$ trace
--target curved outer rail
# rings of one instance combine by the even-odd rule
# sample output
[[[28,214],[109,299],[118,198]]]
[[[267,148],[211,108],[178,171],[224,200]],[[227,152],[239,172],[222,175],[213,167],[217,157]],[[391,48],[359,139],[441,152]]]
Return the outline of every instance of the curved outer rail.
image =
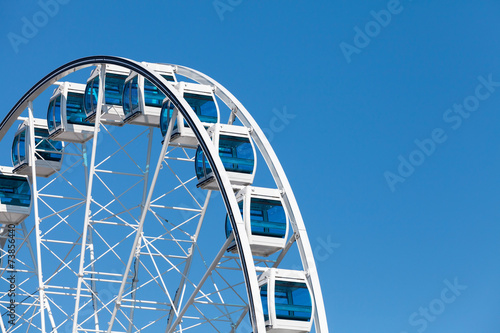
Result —
[[[48,74],[26,92],[0,123],[0,141],[17,119],[33,100],[57,81],[74,72],[87,67],[105,64],[118,65],[133,71],[143,76],[155,85],[168,97],[183,116],[193,131],[212,169],[219,186],[232,226],[239,251],[248,295],[250,317],[255,333],[266,333],[263,312],[258,284],[253,258],[243,222],[231,184],[221,160],[206,131],[195,113],[189,105],[167,80],[136,61],[114,56],[90,56],[71,61]],[[290,216],[290,220],[295,231],[300,254],[309,282],[312,288],[314,300],[316,306],[315,319],[315,326],[318,333],[328,332],[327,320],[317,271],[304,223],[290,184],[278,159],[265,135],[248,111],[244,107],[230,92],[217,82],[204,74],[187,67],[173,65],[177,73],[203,84],[209,84],[215,87],[215,94],[228,105],[245,126],[250,129],[251,136],[257,145],[267,164],[279,188],[283,193],[285,206]]]

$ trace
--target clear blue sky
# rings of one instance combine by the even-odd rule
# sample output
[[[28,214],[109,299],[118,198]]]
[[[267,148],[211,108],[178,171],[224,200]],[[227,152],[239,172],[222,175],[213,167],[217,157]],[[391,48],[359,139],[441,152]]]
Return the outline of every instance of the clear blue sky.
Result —
[[[27,89],[55,67],[79,57],[100,54],[121,56],[141,61],[176,63],[200,70],[217,79],[239,98],[263,128],[270,128],[275,108],[296,116],[271,141],[287,173],[304,216],[312,246],[322,258],[318,262],[331,332],[343,333],[463,333],[498,333],[500,326],[500,157],[500,70],[500,4],[496,1],[432,1],[416,0],[326,1],[273,0],[269,1],[219,0],[219,14],[211,1],[66,1],[46,23],[38,13],[42,9],[36,1],[3,1],[0,13],[0,53],[4,79],[0,83],[2,114],[6,114]],[[22,31],[26,21],[40,20],[38,31]],[[456,282],[467,289],[451,291],[447,285]],[[327,249],[320,247],[328,242],[338,244]],[[2,143],[4,160],[8,152]]]

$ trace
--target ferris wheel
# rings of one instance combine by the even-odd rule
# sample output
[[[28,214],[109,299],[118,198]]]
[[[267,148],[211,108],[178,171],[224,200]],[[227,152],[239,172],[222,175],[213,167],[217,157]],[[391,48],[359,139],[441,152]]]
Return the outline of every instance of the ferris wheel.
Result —
[[[263,132],[243,105],[225,88],[207,75],[180,65],[144,63],[111,56],[93,56],[72,61],[49,73],[24,95],[0,124],[0,140],[9,142],[12,167],[3,161],[0,171],[0,327],[3,332],[208,332],[276,333],[329,332],[317,270],[305,226],[292,190],[279,161]]]

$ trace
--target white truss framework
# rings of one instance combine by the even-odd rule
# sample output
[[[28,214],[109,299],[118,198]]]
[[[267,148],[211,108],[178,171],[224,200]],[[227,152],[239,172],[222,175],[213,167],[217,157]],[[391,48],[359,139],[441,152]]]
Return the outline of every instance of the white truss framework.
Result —
[[[7,325],[7,320],[0,320],[1,333],[18,331],[53,332],[139,332],[163,330],[167,333],[199,331],[238,332],[248,316],[253,332],[262,333],[266,331],[258,281],[259,274],[271,267],[282,267],[284,260],[293,256],[291,249],[296,248],[311,289],[315,309],[314,326],[317,333],[329,332],[318,275],[306,229],[289,183],[278,159],[261,129],[240,102],[220,84],[204,74],[182,66],[172,65],[176,74],[212,87],[216,96],[230,109],[229,124],[237,119],[247,128],[275,181],[273,185],[281,191],[293,231],[284,249],[267,259],[253,256],[234,192],[221,160],[204,127],[188,103],[170,83],[143,64],[124,58],[101,56],[79,59],[56,69],[29,90],[0,124],[0,140],[27,108],[30,127],[28,146],[35,147],[33,101],[52,84],[75,71],[91,66],[100,68],[99,94],[92,140],[87,143],[65,145],[63,168],[47,179],[36,178],[36,165],[31,170],[33,205],[32,216],[16,227],[17,261],[16,325]],[[197,189],[193,175],[194,151],[169,145],[173,126],[171,121],[160,150],[154,128],[135,125],[113,126],[101,122],[105,80],[106,64],[124,67],[145,77],[170,99],[175,107],[173,119],[179,111],[194,132],[216,178],[225,209],[216,222],[211,216],[211,206],[220,209],[220,200],[210,191]],[[209,239],[207,229],[220,224],[227,211],[234,233],[227,239]],[[4,262],[7,252],[1,248],[0,282],[9,285],[7,275],[12,273]],[[9,312],[9,293],[0,288],[0,310]],[[230,254],[226,251],[232,240],[236,242],[239,254]],[[44,158],[31,148],[31,161]]]

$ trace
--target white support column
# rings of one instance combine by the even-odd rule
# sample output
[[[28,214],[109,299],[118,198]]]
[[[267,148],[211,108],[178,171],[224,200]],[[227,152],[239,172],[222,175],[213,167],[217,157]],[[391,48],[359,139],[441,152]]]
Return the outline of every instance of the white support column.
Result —
[[[136,233],[136,235],[128,260],[127,264],[113,310],[108,328],[107,333],[111,333],[112,328],[118,311],[120,307],[129,271],[130,271],[137,247],[142,236],[142,233],[146,216],[150,206],[151,200],[159,173],[169,144],[174,122],[170,122],[168,128],[164,141],[160,155],[158,159],[154,174],[144,206]],[[175,119],[177,115],[177,109],[174,109],[172,119]]]
[[[85,216],[84,227],[81,239],[82,242],[81,247],[79,272],[78,273],[78,281],[73,322],[73,328],[72,332],[76,333],[78,328],[78,315],[80,302],[82,283],[83,283],[85,255],[87,235],[90,222],[92,195],[92,191],[95,169],[95,163],[97,147],[98,132],[99,132],[102,107],[104,101],[105,75],[106,66],[104,64],[100,65],[98,100],[96,108],[96,116],[95,120],[92,150],[86,196]]]
[[[132,295],[131,293],[132,300],[130,314],[130,320],[128,328],[127,333],[131,333],[132,331],[134,318],[136,295],[136,291],[138,279],[137,277],[140,263],[140,241],[136,249],[136,255],[134,263],[134,273],[132,283]],[[153,138],[153,127],[150,126],[148,136],[148,144],[146,162],[146,168],[144,172],[144,177],[143,196],[141,204],[141,209],[144,210],[147,197],[147,193],[149,177],[150,162],[151,158],[151,153]]]
[[[97,296],[98,294],[97,289],[96,282],[94,278],[94,273],[92,273],[91,276],[92,299],[94,310],[94,324],[96,332],[100,331],[99,330],[98,304],[98,300]],[[86,143],[82,143],[82,153],[83,163],[85,178],[85,188],[88,188],[88,184],[89,178],[87,160],[87,147]],[[95,273],[95,263],[94,261],[95,257],[93,245],[93,239],[92,230],[89,230],[89,243],[91,247],[90,250],[91,270]]]
[[[20,225],[26,242],[26,246],[28,247],[34,266],[35,272],[37,272],[37,268],[38,266],[29,236],[25,223],[24,219]],[[46,307],[48,316],[51,323],[53,333],[57,333],[58,332],[53,315],[51,311],[51,309],[48,297],[47,296],[45,297],[46,303]]]
[[[89,229],[88,232],[89,249],[89,253],[91,264],[91,269],[93,273],[91,275],[92,303],[93,301],[94,315],[94,323],[96,332],[99,332],[99,328],[98,307],[98,300],[97,296],[98,292],[97,293],[96,279],[94,278],[95,274],[94,275],[95,269],[95,259],[93,239],[92,229]]]
[[[28,104],[29,120],[29,143],[27,142],[29,149],[31,169],[31,177],[33,197],[33,209],[35,222],[36,242],[37,264],[36,262],[38,279],[39,299],[40,310],[41,330],[42,333],[46,333],[45,324],[45,296],[42,269],[41,239],[40,223],[38,201],[38,194],[36,170],[36,163],[35,148],[36,150],[33,111],[33,105],[31,100]]]

